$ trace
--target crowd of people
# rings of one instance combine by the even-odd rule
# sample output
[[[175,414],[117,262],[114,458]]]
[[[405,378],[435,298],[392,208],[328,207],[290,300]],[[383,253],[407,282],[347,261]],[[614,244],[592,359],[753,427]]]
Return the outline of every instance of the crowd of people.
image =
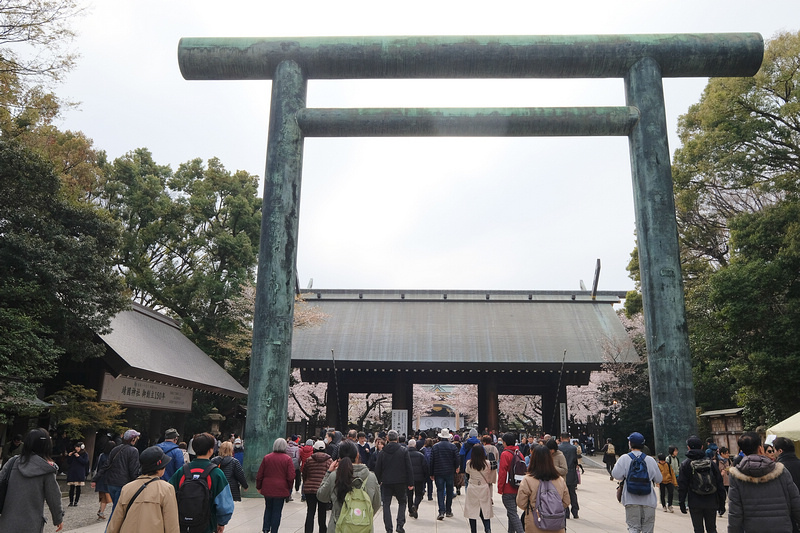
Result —
[[[566,531],[566,520],[579,518],[578,486],[583,471],[581,442],[567,434],[520,439],[516,433],[494,434],[473,429],[460,436],[443,429],[430,437],[421,431],[412,440],[392,429],[369,440],[364,432],[329,430],[323,438],[303,441],[299,435],[275,439],[271,452],[263,457],[256,476],[256,490],[265,499],[262,533],[278,533],[284,504],[297,492],[307,506],[304,533],[313,533],[316,522],[319,533],[372,533],[380,510],[386,533],[404,533],[407,517],[417,519],[422,499],[436,500],[437,520],[453,518],[453,500],[464,491],[463,512],[472,533],[476,533],[479,521],[485,533],[491,533],[494,490],[499,494],[508,519],[508,533],[538,533],[542,531]],[[728,533],[768,531],[792,533],[800,531],[800,463],[791,440],[779,437],[765,444],[757,433],[745,432],[738,441],[739,453],[732,457],[728,449],[692,436],[686,440],[685,459],[679,460],[679,447],[671,446],[667,453],[652,457],[642,434],[633,431],[628,438],[628,450],[618,456],[610,440],[600,451],[612,480],[618,480],[617,497],[625,510],[625,520],[629,533],[653,533],[659,500],[663,511],[671,514],[675,500],[681,512],[689,515],[694,533],[716,533],[716,518],[728,512]],[[243,442],[237,435],[221,442],[210,433],[197,434],[183,447],[178,432],[170,427],[159,444],[139,451],[136,446],[141,434],[131,428],[106,445],[97,462],[97,470],[91,482],[100,503],[98,518],[105,520],[107,505],[111,504],[107,532],[222,533],[234,513],[234,504],[249,487],[242,466]],[[57,532],[63,528],[64,509],[56,476],[60,466],[54,461],[53,440],[46,430],[39,428],[15,437],[6,451],[0,479],[7,479],[9,486],[0,520],[0,531],[44,531],[46,506]],[[89,467],[89,458],[82,442],[76,442],[65,458],[70,507],[78,504]]]

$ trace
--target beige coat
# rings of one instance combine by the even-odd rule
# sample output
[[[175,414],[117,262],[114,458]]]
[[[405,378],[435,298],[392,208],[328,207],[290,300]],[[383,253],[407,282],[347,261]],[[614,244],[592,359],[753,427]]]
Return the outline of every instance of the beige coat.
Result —
[[[132,506],[128,508],[129,501],[142,485],[154,477],[154,475],[141,476],[135,480],[123,486],[118,503],[112,515],[107,528],[107,533],[180,533],[177,501],[174,487],[166,481],[158,480],[151,482],[136,498]]]
[[[562,451],[556,450],[555,452],[551,452],[555,467],[559,474],[562,478],[566,478],[568,471],[568,467],[566,459]]]
[[[470,476],[469,480],[469,484],[466,490],[466,499],[464,505],[464,517],[470,519],[479,519],[482,511],[484,519],[489,519],[493,517],[492,499],[493,489],[493,485],[496,481],[497,473],[489,468],[488,464],[483,470],[477,470],[472,467],[471,460],[466,463],[466,473]]]
[[[525,533],[543,533],[535,524],[533,513],[527,512],[528,506],[535,507],[536,497],[540,483],[539,480],[530,475],[526,475],[519,487],[516,499],[517,507],[526,511],[525,516]],[[565,479],[562,476],[557,479],[550,481],[554,486],[562,495],[562,502],[566,510],[570,503],[570,499]],[[560,529],[558,533],[565,533],[566,529]]]

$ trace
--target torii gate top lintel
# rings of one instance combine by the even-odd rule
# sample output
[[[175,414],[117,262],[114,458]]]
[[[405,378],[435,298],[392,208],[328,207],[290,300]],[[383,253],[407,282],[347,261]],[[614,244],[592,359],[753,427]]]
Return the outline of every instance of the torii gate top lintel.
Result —
[[[273,80],[277,66],[285,60],[296,61],[307,79],[444,78],[623,78],[640,58],[651,57],[659,64],[662,77],[751,76],[759,69],[763,57],[764,41],[759,33],[715,33],[703,34],[566,35],[516,36],[389,37],[217,38],[182,38],[179,43],[178,56],[181,73],[186,80]]]

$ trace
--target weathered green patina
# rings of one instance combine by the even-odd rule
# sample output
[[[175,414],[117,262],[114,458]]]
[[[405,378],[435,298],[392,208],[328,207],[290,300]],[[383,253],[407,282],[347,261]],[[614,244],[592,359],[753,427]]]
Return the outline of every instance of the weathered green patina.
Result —
[[[663,77],[752,76],[761,65],[764,49],[763,37],[754,33],[727,34],[429,37],[229,38],[183,38],[177,55],[183,77],[194,80],[273,79],[248,409],[245,470],[251,480],[275,438],[284,436],[287,408],[303,140],[307,136],[482,136],[625,135],[629,136],[648,351],[656,450],[663,451],[695,431],[694,395],[679,256],[662,83]],[[458,109],[307,109],[304,102],[308,79],[401,78],[609,78],[624,78],[628,107],[586,108]],[[555,390],[553,396],[542,398],[545,406],[564,398],[564,390]]]

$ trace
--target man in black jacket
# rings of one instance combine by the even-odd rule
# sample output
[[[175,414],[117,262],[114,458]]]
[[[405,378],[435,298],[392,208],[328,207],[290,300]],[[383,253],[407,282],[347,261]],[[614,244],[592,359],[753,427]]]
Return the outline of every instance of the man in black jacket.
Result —
[[[408,453],[412,466],[414,485],[414,490],[408,490],[409,510],[409,515],[416,519],[418,516],[418,508],[424,496],[426,484],[429,478],[429,469],[427,461],[425,457],[416,447],[416,441],[412,438],[408,443]]]
[[[779,455],[776,461],[783,464],[786,469],[791,473],[795,485],[800,489],[800,460],[796,455],[793,441],[784,437],[778,437],[773,441],[773,445],[776,451]]]
[[[448,429],[442,429],[438,436],[440,440],[432,448],[430,460],[430,474],[436,485],[438,505],[438,513],[437,520],[443,520],[445,516],[453,518],[452,507],[454,478],[459,469],[459,460],[458,449],[450,441],[451,436]]]
[[[687,441],[688,450],[686,454],[687,459],[681,464],[678,477],[679,497],[679,504],[682,513],[687,514],[687,495],[690,515],[695,533],[704,533],[704,523],[707,533],[716,533],[716,513],[724,514],[725,508],[726,493],[721,473],[718,467],[702,450],[702,442],[697,436],[692,436]],[[705,478],[710,480],[707,486],[700,486],[699,480]]]
[[[140,475],[141,467],[140,468],[139,452],[135,446],[141,434],[137,431],[129,428],[123,435],[123,442],[115,447],[110,453],[106,469],[102,474],[105,478],[112,501],[112,515],[120,496],[121,491],[123,486],[136,479]]]
[[[393,497],[398,500],[397,533],[405,533],[404,529],[407,500],[407,491],[414,490],[414,476],[409,455],[408,448],[399,444],[399,436],[396,430],[390,430],[387,435],[388,442],[378,456],[375,471],[376,478],[381,485],[381,493],[384,523],[387,533],[394,533],[390,506]]]

